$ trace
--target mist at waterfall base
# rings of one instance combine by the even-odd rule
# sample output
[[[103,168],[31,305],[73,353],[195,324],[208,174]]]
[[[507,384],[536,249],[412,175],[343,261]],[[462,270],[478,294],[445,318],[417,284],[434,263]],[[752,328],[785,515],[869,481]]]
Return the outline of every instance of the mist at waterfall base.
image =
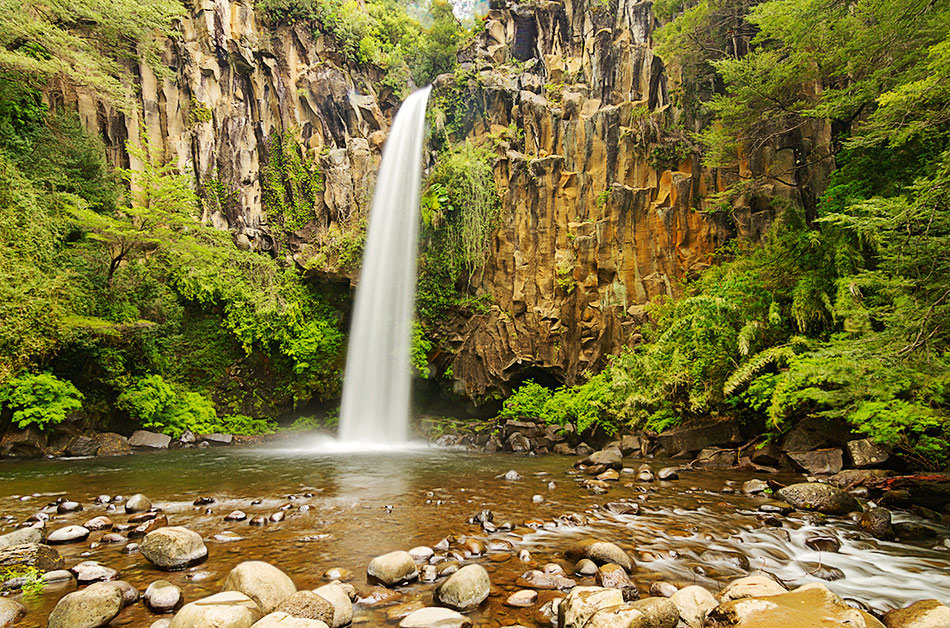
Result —
[[[395,118],[384,148],[370,215],[359,283],[356,294],[345,368],[338,440],[315,443],[316,448],[342,450],[388,449],[407,446],[409,437],[410,369],[410,350],[416,279],[417,241],[426,107],[431,87],[427,87],[412,94],[405,100]]]

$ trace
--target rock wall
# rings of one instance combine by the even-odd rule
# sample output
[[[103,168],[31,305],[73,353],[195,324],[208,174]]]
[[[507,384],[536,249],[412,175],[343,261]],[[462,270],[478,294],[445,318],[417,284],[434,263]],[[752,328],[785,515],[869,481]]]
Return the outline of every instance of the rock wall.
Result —
[[[673,151],[679,164],[656,158],[656,148],[682,146],[669,129],[682,124],[681,115],[670,103],[667,69],[653,51],[654,18],[651,1],[617,0],[615,12],[601,0],[536,0],[522,5],[496,0],[473,44],[460,55],[463,70],[477,75],[479,103],[466,128],[471,140],[496,148],[495,177],[503,202],[502,220],[492,238],[488,261],[470,285],[493,298],[490,313],[453,318],[443,328],[436,372],[452,367],[456,393],[477,400],[508,390],[532,375],[553,382],[577,383],[586,371],[603,367],[607,355],[641,339],[637,332],[652,298],[677,295],[680,280],[707,267],[717,246],[738,234],[758,239],[772,221],[774,203],[739,198],[730,213],[710,212],[709,196],[735,178],[770,169],[779,175],[793,171],[801,145],[823,141],[822,129],[800,139],[790,152],[777,145],[743,165],[744,172],[726,173],[703,169],[696,154]],[[398,100],[374,87],[380,76],[375,68],[350,68],[327,39],[314,36],[308,26],[264,26],[250,0],[200,0],[181,23],[180,34],[168,42],[164,62],[169,71],[158,77],[146,63],[139,64],[139,109],[132,116],[109,110],[80,94],[63,94],[64,100],[75,103],[87,125],[103,134],[115,163],[129,163],[124,141],[139,142],[141,127],[152,146],[195,177],[199,187],[212,178],[227,182],[238,191],[234,204],[203,218],[233,233],[237,245],[287,257],[312,271],[315,246],[335,227],[350,228],[367,214],[381,147]],[[325,174],[325,191],[310,224],[298,233],[276,237],[275,218],[262,209],[260,176],[274,133],[289,133],[305,146]],[[764,196],[799,203],[800,189],[776,184]],[[323,260],[324,278],[356,280]],[[437,92],[454,81],[447,75],[435,83]]]

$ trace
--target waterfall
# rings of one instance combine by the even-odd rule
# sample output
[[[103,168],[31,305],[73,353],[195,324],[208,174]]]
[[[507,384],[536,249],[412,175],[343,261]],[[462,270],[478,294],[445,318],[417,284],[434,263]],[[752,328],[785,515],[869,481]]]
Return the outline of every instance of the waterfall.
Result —
[[[385,144],[371,211],[359,285],[357,289],[346,363],[339,435],[341,441],[387,444],[404,443],[408,438],[410,371],[410,348],[416,277],[417,239],[425,113],[430,86],[411,94],[401,106]]]

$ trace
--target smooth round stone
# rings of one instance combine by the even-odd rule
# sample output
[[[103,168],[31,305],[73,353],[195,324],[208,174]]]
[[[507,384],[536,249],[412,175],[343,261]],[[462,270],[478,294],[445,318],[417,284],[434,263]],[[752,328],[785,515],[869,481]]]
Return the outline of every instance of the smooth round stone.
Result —
[[[47,537],[47,543],[52,545],[73,543],[85,541],[90,534],[90,530],[82,526],[76,525],[70,525],[56,530],[50,533]]]
[[[418,576],[418,569],[411,555],[405,551],[395,551],[372,559],[367,569],[368,575],[389,586],[415,580]]]
[[[816,551],[827,552],[837,552],[840,548],[840,541],[836,538],[832,536],[814,536],[806,538],[805,542],[806,546]]]
[[[544,502],[544,498],[541,494],[536,494],[532,496],[532,503],[537,504],[539,504]]]
[[[269,613],[275,610],[288,598],[296,592],[296,587],[290,577],[278,568],[263,561],[244,561],[230,571],[221,589],[225,591],[237,591],[246,595],[254,601],[264,613]],[[284,609],[280,609],[293,615],[296,613]]]
[[[334,567],[326,571],[323,575],[324,578],[330,580],[347,580],[351,576],[351,572],[346,569],[338,567]]]
[[[303,590],[294,593],[281,602],[275,610],[279,612],[283,612],[294,617],[304,618],[322,621],[329,626],[333,623],[334,613],[334,608],[333,604],[313,591]]]
[[[263,616],[255,602],[243,594],[233,591],[227,591],[210,596],[185,605],[177,612],[168,628],[248,628]]]
[[[254,517],[249,520],[249,525],[256,526],[263,526],[267,524],[267,519],[264,515],[260,515]]]
[[[224,517],[224,521],[242,521],[248,518],[247,517],[246,513],[240,510],[235,510],[230,513]]]
[[[83,506],[79,502],[73,501],[65,501],[58,504],[56,509],[58,514],[65,514],[79,511],[83,510]]]
[[[48,628],[99,628],[108,624],[119,614],[123,607],[123,600],[121,590],[110,583],[97,583],[83,589],[68,594],[59,600],[48,618]]]
[[[583,576],[594,576],[599,570],[595,562],[589,559],[585,558],[580,560],[575,564],[574,571],[575,574]]]
[[[14,625],[18,621],[27,614],[26,608],[18,602],[4,597],[0,597],[0,626],[5,627]]]
[[[513,607],[527,607],[535,605],[538,599],[538,592],[531,590],[520,590],[509,596],[504,603],[505,605]]]
[[[352,602],[346,590],[340,585],[331,583],[315,589],[313,592],[327,601],[333,606],[333,613],[331,621],[326,621],[330,628],[340,628],[351,623],[353,618],[353,607]]]
[[[157,580],[149,585],[143,596],[145,605],[153,612],[158,614],[171,613],[182,605],[183,599],[182,592],[179,587],[164,580]]]
[[[110,503],[112,499],[111,496],[103,494],[96,497],[95,502],[101,504],[106,504]]]
[[[319,620],[291,616],[284,612],[276,611],[269,614],[253,625],[253,628],[328,628],[327,624]]]
[[[103,535],[100,539],[100,544],[116,544],[124,542],[126,539],[121,535],[117,533],[108,533]]]
[[[105,566],[95,561],[86,561],[78,564],[68,570],[76,577],[78,585],[115,580],[119,573],[114,569]]]
[[[434,607],[426,607],[413,612],[404,618],[399,624],[399,628],[467,628],[472,626],[472,622],[465,616],[455,611],[446,608]]]
[[[149,510],[152,506],[152,504],[148,498],[141,494],[135,494],[127,500],[124,507],[127,514],[141,513]]]
[[[657,597],[668,598],[677,592],[678,588],[674,584],[663,581],[656,581],[651,583],[649,591],[651,596]]]
[[[472,610],[478,607],[489,595],[491,586],[490,578],[485,568],[477,564],[473,564],[463,567],[449,577],[436,591],[436,597],[441,604],[450,608],[460,611]]]
[[[73,577],[72,572],[62,569],[60,570],[55,570],[44,573],[42,577],[43,581],[49,584],[59,584],[72,581]]]
[[[161,570],[170,571],[180,570],[201,562],[207,558],[208,552],[200,535],[193,531],[183,527],[176,526],[161,528],[148,533],[141,542],[139,549],[145,558]]]
[[[416,562],[425,562],[434,555],[434,551],[432,548],[425,546],[419,546],[409,550],[409,553]]]
[[[84,523],[82,526],[91,531],[98,531],[111,529],[115,523],[111,519],[105,516],[98,516]]]

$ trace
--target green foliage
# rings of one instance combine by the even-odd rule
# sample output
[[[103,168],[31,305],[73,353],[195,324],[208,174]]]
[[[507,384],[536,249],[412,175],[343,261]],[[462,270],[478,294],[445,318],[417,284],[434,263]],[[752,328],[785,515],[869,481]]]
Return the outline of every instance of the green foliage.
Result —
[[[0,569],[0,582],[23,579],[20,589],[25,599],[29,600],[38,597],[45,590],[46,582],[43,578],[43,573],[33,566],[15,566]]]
[[[0,71],[14,80],[33,87],[41,87],[54,79],[63,81],[66,86],[79,88],[126,109],[132,107],[130,60],[143,58],[162,76],[162,67],[159,61],[163,43],[156,33],[171,34],[173,21],[184,15],[184,7],[176,0],[126,0],[75,2],[64,0],[3,0],[0,4]]]
[[[426,337],[424,327],[418,322],[414,322],[412,331],[410,363],[420,378],[426,379],[430,376],[429,361],[428,357],[433,348],[433,342]]]
[[[552,398],[554,392],[530,379],[524,383],[504,401],[502,409],[498,415],[498,419],[511,419],[515,420],[530,419],[544,419],[548,422],[545,412],[545,407]]]
[[[25,374],[9,380],[0,391],[0,409],[5,408],[12,411],[12,422],[22,429],[33,425],[41,430],[65,421],[69,414],[79,410],[82,406],[83,396],[71,382],[62,380],[48,373],[36,374]]]
[[[261,176],[263,205],[270,215],[279,221],[279,225],[286,231],[290,232],[299,230],[316,218],[316,208],[323,190],[323,179],[318,164],[307,156],[306,150],[299,145],[289,132],[282,135],[274,132],[268,146],[268,157],[266,165],[262,169]]]

